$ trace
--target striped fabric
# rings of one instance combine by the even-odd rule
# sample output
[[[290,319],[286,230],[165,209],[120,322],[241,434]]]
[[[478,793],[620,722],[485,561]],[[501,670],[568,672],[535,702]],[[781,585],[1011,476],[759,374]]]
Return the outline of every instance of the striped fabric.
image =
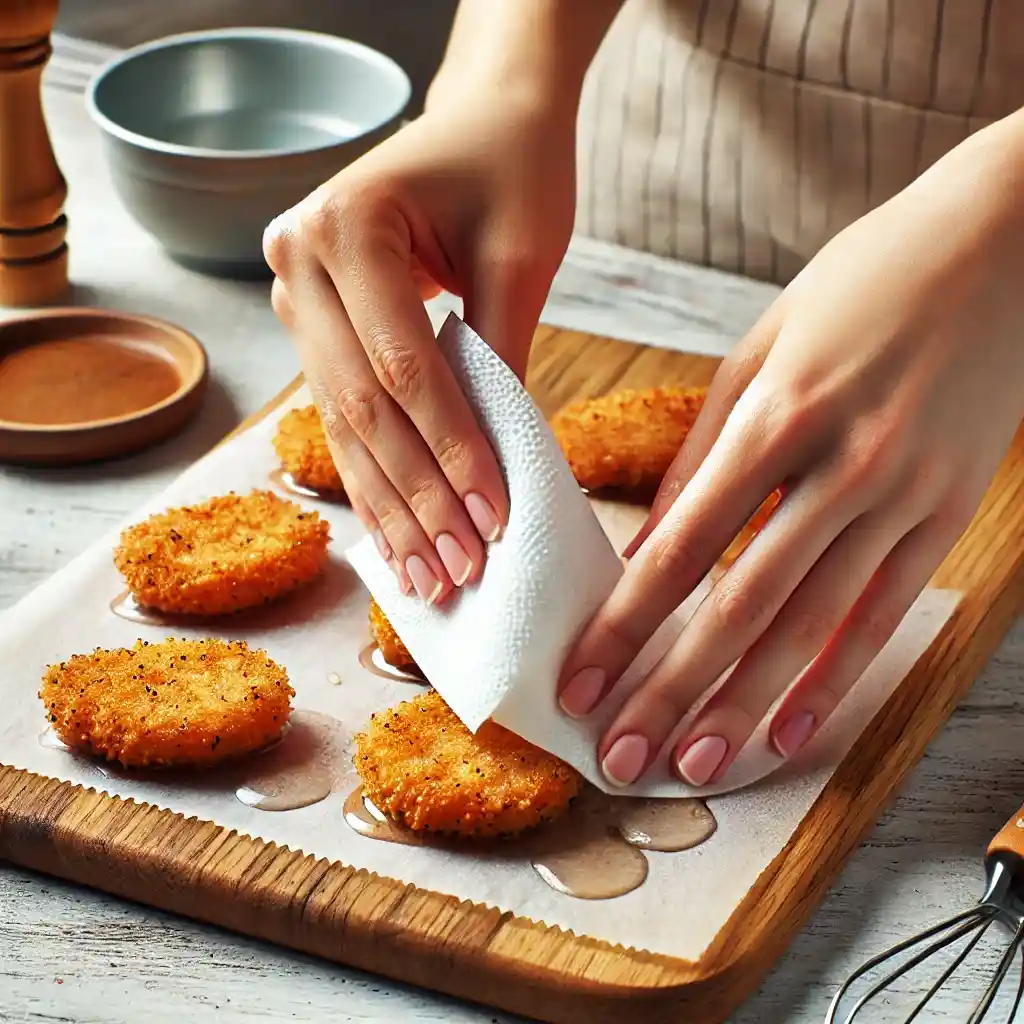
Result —
[[[589,72],[580,113],[578,233],[783,284],[837,231],[893,195],[968,134],[1024,105],[1024,0],[627,0]]]

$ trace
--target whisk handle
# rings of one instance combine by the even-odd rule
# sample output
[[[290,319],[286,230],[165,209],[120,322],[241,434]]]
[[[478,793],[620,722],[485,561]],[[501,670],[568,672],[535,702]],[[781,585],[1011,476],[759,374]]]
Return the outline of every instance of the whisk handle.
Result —
[[[999,853],[1010,853],[1024,858],[1024,806],[1013,816],[1008,821],[992,840],[987,851],[990,856]]]

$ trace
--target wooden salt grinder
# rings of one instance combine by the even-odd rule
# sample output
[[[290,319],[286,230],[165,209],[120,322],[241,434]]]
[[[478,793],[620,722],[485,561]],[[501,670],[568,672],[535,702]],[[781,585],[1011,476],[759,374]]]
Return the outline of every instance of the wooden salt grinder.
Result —
[[[65,241],[67,222],[62,210],[68,190],[55,158],[42,108],[41,77],[51,53],[50,35],[56,20],[59,0],[0,0],[0,306],[35,306],[60,298],[68,286],[68,251]]]

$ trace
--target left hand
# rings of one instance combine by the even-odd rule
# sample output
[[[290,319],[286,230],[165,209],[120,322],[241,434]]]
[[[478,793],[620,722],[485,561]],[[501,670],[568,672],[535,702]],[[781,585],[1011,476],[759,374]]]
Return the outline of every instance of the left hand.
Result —
[[[719,779],[771,706],[806,666],[807,671],[774,714],[770,741],[787,758],[811,738],[888,640],[943,559],[969,524],[1024,414],[1024,228],[1020,160],[1008,161],[1005,122],[963,144],[903,192],[834,238],[790,285],[718,371],[698,422],[669,472],[618,586],[581,635],[563,670],[558,692],[565,712],[581,717],[598,705],[652,635],[709,571],[763,500],[780,484],[786,489],[783,503],[739,560],[722,575],[674,645],[622,708],[599,742],[598,757],[608,781],[624,786],[643,776],[697,698],[734,664],[735,669],[668,755],[682,780],[697,787]]]

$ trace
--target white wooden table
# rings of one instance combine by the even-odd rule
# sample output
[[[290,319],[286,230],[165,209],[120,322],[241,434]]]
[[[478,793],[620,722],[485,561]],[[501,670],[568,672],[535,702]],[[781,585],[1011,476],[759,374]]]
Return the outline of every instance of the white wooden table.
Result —
[[[297,955],[0,864],[0,1021],[81,1024],[182,1024],[303,1021],[506,1022],[512,1018]],[[83,113],[80,88],[94,51],[62,44],[50,73],[45,102],[58,156],[70,184],[72,271],[82,302],[161,314],[197,332],[210,352],[215,385],[201,419],[177,442],[135,459],[96,468],[58,472],[0,471],[0,609],[10,605],[69,560],[280,389],[297,370],[292,349],[272,319],[265,286],[219,283],[190,275],[168,263],[123,213],[111,192],[94,132]],[[880,821],[801,935],[752,1001],[733,1018],[742,1024],[822,1021],[833,988],[850,968],[886,944],[978,896],[982,852],[991,835],[1024,798],[1024,628],[1017,626],[932,748],[891,810]],[[563,326],[703,351],[722,352],[775,294],[770,288],[584,243],[574,246],[552,296],[545,319]],[[938,1020],[965,1021],[981,979],[973,967],[941,997]],[[885,1006],[873,1021],[899,1020]]]

